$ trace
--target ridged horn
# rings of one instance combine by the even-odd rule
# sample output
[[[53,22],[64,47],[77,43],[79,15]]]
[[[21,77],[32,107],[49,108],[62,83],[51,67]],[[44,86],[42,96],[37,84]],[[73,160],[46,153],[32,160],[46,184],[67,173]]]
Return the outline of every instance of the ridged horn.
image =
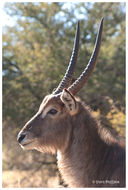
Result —
[[[100,49],[101,41],[102,37],[103,23],[104,18],[102,18],[100,24],[96,40],[94,49],[88,64],[82,73],[79,77],[68,89],[74,96],[77,92],[79,92],[80,90],[88,80],[92,73],[95,67],[97,60]]]
[[[74,43],[74,45],[71,58],[66,72],[65,73],[65,74],[62,80],[55,91],[54,90],[53,94],[58,94],[65,88],[69,87],[70,84],[73,76],[74,70],[76,65],[78,52],[79,46],[80,29],[80,25],[78,21],[77,25],[75,38]]]

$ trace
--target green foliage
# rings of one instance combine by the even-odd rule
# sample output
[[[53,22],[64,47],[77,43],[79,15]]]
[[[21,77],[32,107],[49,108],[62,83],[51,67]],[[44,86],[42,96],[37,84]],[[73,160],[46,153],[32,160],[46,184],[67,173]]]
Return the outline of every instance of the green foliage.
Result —
[[[98,114],[100,111],[100,119],[105,118],[103,121],[103,125],[115,127],[121,135],[125,136],[125,132],[124,128],[125,124],[125,3],[42,3],[44,2],[26,3],[5,3],[4,11],[15,20],[15,25],[12,27],[7,26],[3,28],[3,118],[4,124],[3,136],[7,136],[8,132],[10,133],[10,126],[14,138],[19,130],[31,116],[36,113],[41,102],[44,96],[51,93],[54,88],[56,88],[66,69],[71,55],[77,20],[81,19],[80,30],[81,28],[80,41],[80,47],[78,61],[73,81],[79,76],[89,61],[94,45],[98,27],[101,17],[104,16],[104,24],[102,44],[100,54],[95,71],[88,83],[78,95]],[[112,105],[114,105],[116,112],[115,110],[114,114],[109,100],[112,100]],[[10,145],[3,141],[9,147]],[[105,97],[109,97],[102,101]]]
[[[87,63],[93,49],[98,24],[101,17],[105,17],[103,38],[101,51],[97,66],[94,74],[85,88],[86,98],[90,100],[95,94],[106,95],[119,102],[120,105],[124,107],[125,101],[125,20],[125,3],[79,3],[71,4],[70,9],[66,5],[66,3],[5,3],[5,11],[11,16],[17,18],[16,25],[13,27],[4,28],[3,33],[3,70],[4,116],[9,116],[18,121],[23,119],[25,116],[33,114],[36,110],[32,111],[33,108],[38,109],[40,102],[44,96],[52,91],[56,87],[64,72],[70,57],[75,30],[75,24],[80,14],[81,20],[81,38],[79,58],[76,74],[79,75]],[[20,111],[17,118],[16,113]]]

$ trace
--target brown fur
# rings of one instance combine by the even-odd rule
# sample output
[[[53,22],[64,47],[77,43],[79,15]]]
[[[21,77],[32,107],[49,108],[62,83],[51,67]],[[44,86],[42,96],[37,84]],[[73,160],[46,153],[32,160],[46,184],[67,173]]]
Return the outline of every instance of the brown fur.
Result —
[[[61,158],[58,161],[58,165],[61,173],[64,178],[65,182],[70,185],[70,187],[125,187],[125,150],[119,145],[119,141],[115,138],[108,132],[104,133],[104,129],[100,125],[92,116],[90,112],[86,106],[82,106],[79,102],[79,111],[76,116],[72,118],[72,131],[70,140],[68,146],[67,150],[59,153]],[[116,181],[116,184],[108,184],[113,182]]]
[[[79,101],[76,101],[78,111],[75,115],[71,115],[59,96],[48,95],[45,99],[41,105],[39,110],[37,114],[27,123],[21,131],[20,134],[22,133],[27,134],[21,143],[21,147],[28,149],[36,149],[42,152],[50,152],[54,154],[57,153],[58,155],[58,167],[63,178],[66,183],[71,187],[125,187],[125,150],[122,146],[119,140],[110,133],[107,129],[102,127],[96,120],[92,115],[88,107],[84,105]],[[54,108],[59,111],[55,116],[48,114],[50,108]],[[23,145],[27,142],[31,141],[32,140],[34,141],[26,146]]]

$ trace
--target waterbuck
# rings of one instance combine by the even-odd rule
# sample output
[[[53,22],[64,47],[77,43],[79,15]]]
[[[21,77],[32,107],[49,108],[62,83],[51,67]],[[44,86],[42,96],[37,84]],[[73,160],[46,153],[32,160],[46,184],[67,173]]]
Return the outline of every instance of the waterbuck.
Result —
[[[79,47],[80,26],[78,21],[72,56],[68,68],[62,80],[58,86],[53,92],[52,94],[46,96],[43,100],[37,113],[27,122],[18,135],[17,139],[22,148],[28,150],[35,149],[41,152],[46,152],[54,154],[57,154],[57,162],[59,170],[65,183],[70,187],[125,187],[125,147],[119,138],[113,135],[94,118],[88,106],[84,104],[77,98],[75,96],[89,79],[96,64],[100,48],[102,35],[103,23],[103,19],[102,17],[99,28],[93,53],[87,66],[77,80],[71,85],[71,81],[77,60],[77,56]]]

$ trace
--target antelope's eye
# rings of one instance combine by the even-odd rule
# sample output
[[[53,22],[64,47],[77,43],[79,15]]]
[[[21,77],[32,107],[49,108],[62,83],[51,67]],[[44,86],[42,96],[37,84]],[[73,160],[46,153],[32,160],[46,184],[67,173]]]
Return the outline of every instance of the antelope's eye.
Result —
[[[50,109],[52,110],[48,111],[48,115],[49,114],[55,115],[58,111],[55,109]]]

